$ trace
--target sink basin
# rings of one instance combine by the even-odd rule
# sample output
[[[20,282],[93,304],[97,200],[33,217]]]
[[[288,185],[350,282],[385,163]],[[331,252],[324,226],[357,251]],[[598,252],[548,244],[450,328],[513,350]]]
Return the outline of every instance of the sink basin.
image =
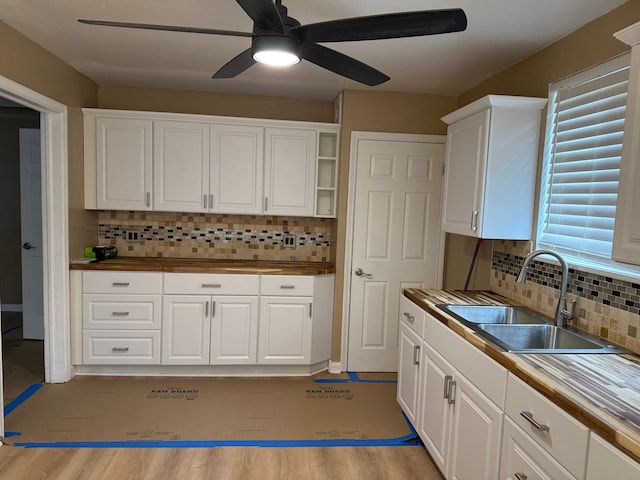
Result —
[[[607,344],[596,337],[582,333],[578,334],[570,330],[552,325],[534,325],[480,324],[476,326],[478,333],[502,347],[507,351],[518,352],[543,353],[619,353],[625,350],[620,347]]]
[[[549,323],[550,319],[531,311],[524,307],[502,306],[472,305],[452,305],[444,304],[437,307],[455,316],[458,320],[462,320],[474,324],[542,324]]]

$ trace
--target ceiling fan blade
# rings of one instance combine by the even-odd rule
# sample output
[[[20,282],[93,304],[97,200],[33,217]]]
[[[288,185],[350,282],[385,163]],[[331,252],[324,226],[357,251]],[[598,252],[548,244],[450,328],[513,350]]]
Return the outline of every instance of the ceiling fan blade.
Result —
[[[250,47],[229,61],[214,74],[212,78],[216,79],[233,78],[242,73],[256,63],[252,55],[252,50]]]
[[[284,33],[284,25],[277,8],[272,0],[236,0],[237,2],[249,16],[259,28],[279,33]]]
[[[462,31],[466,29],[467,23],[466,15],[462,9],[447,9],[443,10],[435,10],[375,15],[316,23],[292,28],[291,32],[302,41],[309,42],[335,42],[385,39],[438,34]]]
[[[323,46],[312,43],[303,43],[301,46],[301,53],[303,58],[317,65],[340,75],[370,86],[378,85],[391,79],[387,75],[353,58],[336,51]]]
[[[222,35],[248,37],[252,37],[252,33],[232,31],[193,27],[163,25],[123,22],[109,21],[82,19],[78,19],[78,22],[85,24],[93,25],[117,27],[151,30],[192,33]]]

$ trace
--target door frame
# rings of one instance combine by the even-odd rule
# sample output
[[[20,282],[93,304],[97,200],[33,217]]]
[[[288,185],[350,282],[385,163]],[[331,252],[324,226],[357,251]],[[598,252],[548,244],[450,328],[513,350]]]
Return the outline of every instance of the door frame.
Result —
[[[342,311],[341,354],[340,371],[345,371],[348,358],[348,340],[350,317],[351,288],[352,278],[351,274],[353,250],[353,241],[354,233],[353,228],[355,212],[355,189],[357,177],[357,166],[358,142],[362,140],[371,140],[397,142],[416,142],[446,144],[446,135],[416,134],[359,131],[352,131],[351,136],[348,184],[348,200],[346,221],[344,267],[343,274],[344,281]],[[445,239],[445,233],[441,232],[439,243],[437,263],[437,283],[436,288],[442,288]],[[332,371],[337,370],[332,365]]]
[[[67,106],[0,75],[0,95],[40,113],[42,185],[43,259],[43,287],[45,334],[44,347],[45,379],[46,383],[64,383],[73,376],[70,354],[70,325],[68,229],[68,136],[67,132],[68,118]]]

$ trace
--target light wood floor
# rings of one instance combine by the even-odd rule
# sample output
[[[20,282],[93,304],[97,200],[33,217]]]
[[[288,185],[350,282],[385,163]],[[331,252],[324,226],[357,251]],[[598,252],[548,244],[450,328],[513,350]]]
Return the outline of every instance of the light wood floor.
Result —
[[[218,479],[231,480],[347,480],[443,480],[423,447],[346,447],[324,448],[282,448],[220,447],[208,449],[28,449],[5,445],[0,448],[0,477],[4,479],[111,480],[175,479],[180,480]]]
[[[167,479],[184,480],[348,480],[444,480],[422,446],[390,447],[276,448],[236,447],[161,449],[95,449],[23,448],[5,444],[0,447],[0,480],[32,480],[41,479],[64,480],[163,480]],[[5,404],[10,401],[31,385],[43,381],[42,343],[20,341],[21,331],[16,331],[4,337],[4,354]],[[3,313],[3,331],[18,321],[17,314]]]

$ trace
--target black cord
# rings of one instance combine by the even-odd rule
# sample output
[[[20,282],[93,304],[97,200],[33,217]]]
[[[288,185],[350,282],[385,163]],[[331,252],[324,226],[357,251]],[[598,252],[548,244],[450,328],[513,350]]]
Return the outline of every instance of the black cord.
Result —
[[[465,292],[468,288],[470,281],[475,265],[480,245],[481,245],[482,239],[478,238],[476,244],[475,250],[473,255],[469,269],[464,288]]]

